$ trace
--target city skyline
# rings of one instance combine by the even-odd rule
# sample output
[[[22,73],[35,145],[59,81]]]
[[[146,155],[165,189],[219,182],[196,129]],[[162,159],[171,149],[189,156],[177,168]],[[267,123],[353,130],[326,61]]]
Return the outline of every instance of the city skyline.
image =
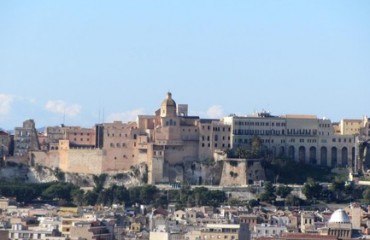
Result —
[[[176,102],[189,105],[189,114],[204,117],[216,118],[233,114],[244,115],[263,110],[270,111],[273,115],[296,114],[311,114],[337,121],[344,118],[360,118],[367,113],[367,92],[370,56],[370,15],[370,3],[363,1],[350,2],[342,1],[278,1],[255,1],[227,3],[207,1],[172,2],[168,1],[138,3],[127,1],[112,1],[106,4],[87,1],[39,2],[0,2],[0,77],[1,81],[0,98],[0,127],[9,131],[31,117],[35,119],[37,127],[64,124],[89,127],[103,120],[103,115],[106,122],[117,120],[134,120],[137,114],[152,114],[157,110],[167,91],[171,91]]]

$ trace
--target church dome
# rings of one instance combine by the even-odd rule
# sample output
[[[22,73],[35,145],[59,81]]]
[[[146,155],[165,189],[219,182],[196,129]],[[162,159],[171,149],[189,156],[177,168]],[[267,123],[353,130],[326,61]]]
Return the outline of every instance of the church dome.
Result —
[[[343,209],[339,209],[337,210],[332,214],[330,218],[329,223],[351,223],[350,219],[349,217]]]
[[[172,95],[170,91],[169,93],[168,91],[166,99],[163,100],[161,106],[164,107],[176,107],[176,102],[172,99]]]
[[[172,94],[169,92],[168,91],[166,99],[162,101],[160,112],[161,110],[160,116],[163,117],[176,117],[176,110],[177,112],[176,103],[172,98]]]

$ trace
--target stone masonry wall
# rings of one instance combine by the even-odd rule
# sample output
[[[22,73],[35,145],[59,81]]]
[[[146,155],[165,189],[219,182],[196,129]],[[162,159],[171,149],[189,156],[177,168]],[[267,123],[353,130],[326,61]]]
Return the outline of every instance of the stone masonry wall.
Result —
[[[222,173],[220,185],[223,186],[247,185],[247,179],[246,172],[247,168],[246,164],[246,160],[238,159],[228,159],[224,161],[223,169]]]

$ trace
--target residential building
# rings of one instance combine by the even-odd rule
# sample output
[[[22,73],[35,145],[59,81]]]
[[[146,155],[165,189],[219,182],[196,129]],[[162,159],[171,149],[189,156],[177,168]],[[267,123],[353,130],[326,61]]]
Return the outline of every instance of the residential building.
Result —
[[[287,232],[287,228],[286,226],[272,225],[265,223],[261,223],[263,224],[258,224],[254,226],[253,231],[253,235],[256,237],[262,237],[260,236],[267,237],[277,237],[281,235],[282,233]]]
[[[89,239],[109,240],[113,240],[113,238],[112,229],[105,225],[101,222],[100,221],[97,221],[93,222],[76,222],[71,228],[69,234],[70,240]]]
[[[36,129],[34,120],[30,119],[25,121],[24,121],[22,127],[17,127],[15,128],[14,141],[14,156],[19,157],[27,157],[29,151],[36,151],[40,149],[38,139],[38,134]]]
[[[206,225],[200,232],[200,239],[223,239],[242,240],[249,240],[250,238],[250,233],[248,224],[206,224]]]

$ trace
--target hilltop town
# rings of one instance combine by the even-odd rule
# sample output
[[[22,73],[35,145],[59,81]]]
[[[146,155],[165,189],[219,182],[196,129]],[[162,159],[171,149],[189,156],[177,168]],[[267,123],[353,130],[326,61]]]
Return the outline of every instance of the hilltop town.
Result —
[[[188,116],[188,104],[177,104],[170,91],[153,115],[138,115],[136,121],[124,122],[98,123],[90,128],[75,126],[46,126],[42,132],[38,132],[35,120],[26,120],[21,127],[15,127],[14,133],[0,131],[0,154],[1,160],[0,177],[3,182],[0,187],[0,231],[0,239],[208,239],[351,239],[364,238],[368,235],[370,190],[366,188],[369,163],[367,152],[370,131],[369,118],[353,119],[343,119],[339,123],[312,115],[291,115],[275,116],[268,112],[261,112],[248,116],[229,115],[219,119],[204,119],[197,116]],[[331,203],[341,203],[339,207],[332,207]]]
[[[4,160],[59,169],[67,173],[95,174],[112,173],[128,170],[133,166],[146,163],[148,170],[148,183],[153,184],[177,181],[184,181],[186,174],[175,167],[199,162],[228,161],[234,158],[240,158],[250,147],[254,138],[257,137],[263,151],[268,154],[270,158],[282,157],[303,163],[334,168],[339,167],[347,168],[354,174],[365,171],[366,165],[361,146],[366,143],[370,133],[369,119],[365,117],[361,119],[344,119],[339,122],[333,122],[325,118],[319,118],[313,115],[294,115],[274,116],[267,112],[263,112],[248,116],[240,116],[232,115],[218,119],[203,119],[197,116],[188,116],[188,104],[177,104],[169,92],[158,109],[151,115],[138,115],[136,121],[124,123],[120,121],[109,123],[100,123],[91,128],[85,128],[77,126],[49,126],[41,133],[36,130],[36,124],[34,120],[25,120],[22,127],[15,127],[13,136],[3,130],[0,135],[0,155]],[[208,184],[215,171],[201,171],[194,183]],[[260,175],[249,171],[238,184],[250,184],[257,180],[262,180]],[[253,163],[259,163],[257,158]]]

